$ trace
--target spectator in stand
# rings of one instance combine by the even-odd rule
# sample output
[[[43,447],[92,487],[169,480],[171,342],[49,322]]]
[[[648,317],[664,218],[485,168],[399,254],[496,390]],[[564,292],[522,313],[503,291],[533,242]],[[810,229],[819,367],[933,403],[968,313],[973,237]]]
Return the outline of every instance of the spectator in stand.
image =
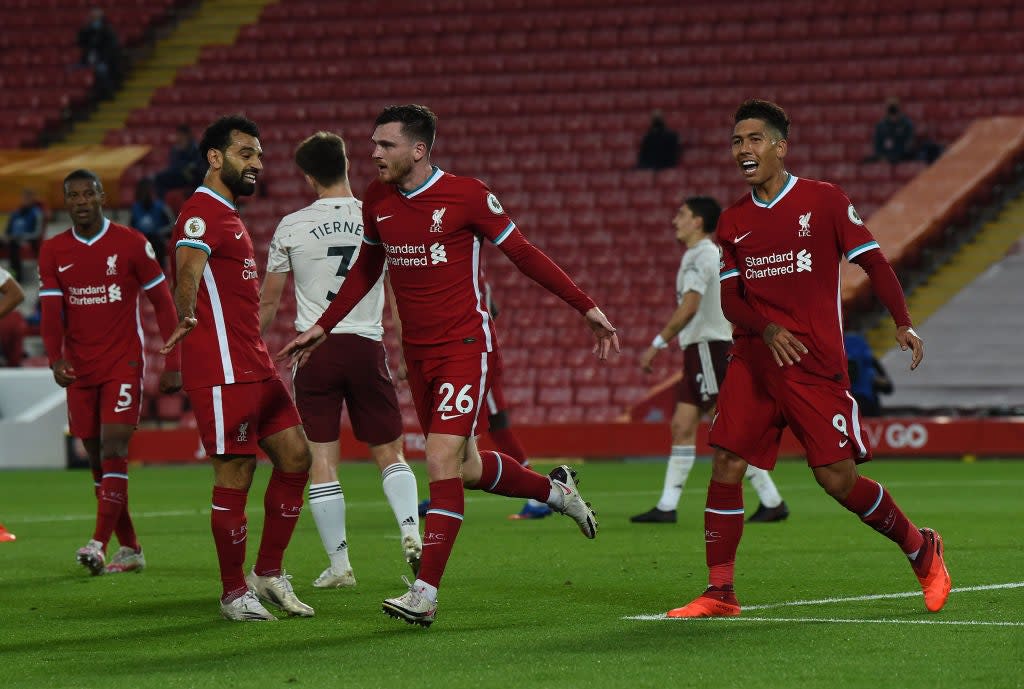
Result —
[[[893,384],[879,360],[875,356],[863,335],[854,331],[849,331],[844,334],[844,344],[848,361],[848,371],[851,384],[851,393],[860,407],[861,417],[876,417],[881,416],[880,394],[892,394]]]
[[[45,224],[45,215],[42,204],[36,199],[34,190],[24,189],[22,205],[10,215],[6,230],[8,252],[12,274],[19,283],[23,281],[23,277],[20,251],[23,242],[29,242],[37,256],[38,254]]]
[[[77,41],[81,52],[81,64],[93,68],[95,77],[95,92],[97,97],[102,100],[111,98],[120,84],[120,47],[118,38],[112,26],[107,21],[102,8],[91,9],[89,21],[79,30]]]
[[[917,127],[916,134],[913,142],[912,149],[911,158],[917,160],[924,162],[930,165],[942,155],[944,148],[941,144],[934,140],[926,130],[922,127]]]
[[[876,124],[874,139],[874,156],[868,160],[875,161],[884,160],[895,164],[912,158],[912,145],[914,141],[914,132],[913,123],[901,109],[898,99],[893,98],[888,101],[886,116]]]
[[[637,163],[637,168],[657,170],[676,167],[679,161],[681,146],[678,134],[666,126],[661,111],[656,110],[652,113],[650,127],[643,137],[639,149]]]
[[[3,365],[13,367],[20,366],[23,355],[23,349],[22,345],[27,329],[24,317],[16,308],[24,299],[24,293],[19,283],[5,270],[0,267],[0,354],[3,360]],[[0,540],[2,540],[3,528],[0,524]]]
[[[180,125],[177,129],[177,139],[169,151],[167,167],[156,174],[154,178],[155,189],[158,197],[163,199],[168,191],[174,189],[183,189],[188,197],[192,193],[202,180],[206,173],[207,166],[201,155],[197,144],[188,125]]]
[[[157,261],[162,269],[166,268],[165,261],[167,250],[167,241],[170,235],[171,225],[174,219],[171,213],[162,201],[154,197],[153,182],[146,178],[139,180],[135,190],[135,199],[131,211],[130,226],[140,231],[150,243],[155,253]]]

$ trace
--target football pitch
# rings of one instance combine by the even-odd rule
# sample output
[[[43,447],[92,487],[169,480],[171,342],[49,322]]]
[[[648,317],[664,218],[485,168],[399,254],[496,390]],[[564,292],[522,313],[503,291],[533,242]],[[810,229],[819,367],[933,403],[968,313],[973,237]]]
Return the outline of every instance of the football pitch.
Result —
[[[666,620],[662,613],[695,597],[706,586],[702,514],[710,465],[701,461],[693,468],[675,524],[631,525],[627,517],[653,507],[662,486],[664,463],[579,463],[581,493],[597,508],[601,529],[595,541],[584,540],[573,521],[560,516],[522,523],[506,519],[522,502],[472,491],[467,495],[466,518],[441,588],[437,621],[427,630],[382,615],[380,600],[403,592],[402,575],[409,574],[375,466],[347,464],[340,469],[348,508],[348,538],[358,586],[348,590],[316,590],[310,584],[327,564],[312,518],[304,513],[284,562],[299,596],[317,610],[313,619],[284,618],[277,624],[230,623],[218,617],[219,580],[209,523],[212,470],[208,467],[131,467],[130,503],[149,567],[142,573],[92,577],[75,562],[75,551],[91,537],[95,503],[88,471],[13,471],[0,474],[0,519],[19,539],[0,545],[0,686],[132,688],[155,687],[404,687],[408,689],[538,687],[864,688],[1024,687],[1024,461],[874,461],[863,473],[884,483],[914,522],[942,532],[954,589],[943,612],[927,614],[914,574],[896,546],[864,525],[825,495],[801,461],[781,462],[774,475],[792,514],[785,523],[747,524],[738,557],[736,586],[744,615],[726,620]],[[250,498],[247,569],[255,560],[268,465],[260,465]],[[748,515],[758,504],[750,486],[744,490]],[[414,463],[423,496],[426,487],[424,466]]]

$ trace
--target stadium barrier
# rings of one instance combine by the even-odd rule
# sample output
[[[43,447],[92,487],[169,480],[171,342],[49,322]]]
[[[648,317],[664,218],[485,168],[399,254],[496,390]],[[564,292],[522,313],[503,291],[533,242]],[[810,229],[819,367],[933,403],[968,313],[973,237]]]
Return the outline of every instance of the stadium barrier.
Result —
[[[958,140],[932,165],[924,170],[895,194],[870,217],[868,225],[888,259],[898,270],[916,263],[922,249],[942,233],[948,225],[957,221],[972,204],[977,202],[991,187],[1024,153],[1024,117],[993,117],[975,120]],[[844,306],[857,308],[865,306],[871,296],[869,280],[861,268],[845,262],[841,267],[842,295]]]
[[[880,418],[861,420],[862,436],[877,457],[952,457],[961,458],[984,457],[1024,457],[1024,419]],[[594,424],[584,423],[516,426],[514,430],[532,458],[559,457],[577,457],[594,460],[667,456],[670,448],[670,436],[667,424],[627,422]],[[149,463],[189,463],[203,461],[204,456],[197,432],[193,427],[169,430],[138,430],[129,449],[131,460]],[[341,437],[342,451],[346,460],[368,459],[370,455],[366,445],[356,440],[347,427]],[[409,430],[405,435],[405,454],[410,459],[423,459],[424,441],[421,433]],[[781,457],[801,457],[803,451],[788,429],[783,436]],[[698,454],[710,454],[707,438],[707,424],[701,424],[698,433]],[[494,449],[486,435],[479,440],[481,449]]]
[[[120,199],[120,180],[125,171],[149,152],[151,147],[143,145],[121,146],[82,145],[78,146],[56,146],[46,149],[34,149],[0,150],[0,211],[8,212],[17,209],[21,202],[22,189],[33,189],[41,201],[52,209],[64,207],[63,179],[70,172],[78,168],[88,168],[100,177],[104,187],[106,207],[113,208],[130,205],[133,199]]]
[[[2,368],[0,372],[0,469],[27,468],[62,468],[66,465],[65,434],[67,419],[65,391],[55,383],[52,372],[47,368]]]

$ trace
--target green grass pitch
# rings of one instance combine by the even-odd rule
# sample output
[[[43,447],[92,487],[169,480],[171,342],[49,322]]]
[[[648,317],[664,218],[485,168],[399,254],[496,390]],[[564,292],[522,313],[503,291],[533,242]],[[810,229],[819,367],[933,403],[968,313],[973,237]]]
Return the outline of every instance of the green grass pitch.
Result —
[[[738,556],[737,592],[745,614],[732,620],[647,620],[688,601],[705,587],[702,513],[710,465],[698,462],[689,480],[675,525],[632,525],[627,517],[652,507],[660,491],[664,463],[587,463],[579,467],[582,493],[598,510],[601,528],[596,541],[586,541],[571,521],[561,516],[526,523],[506,520],[522,502],[471,491],[460,537],[441,588],[437,621],[429,631],[388,618],[380,612],[380,599],[401,593],[407,568],[401,558],[397,531],[373,465],[345,465],[341,471],[348,507],[348,534],[358,586],[351,590],[316,591],[309,583],[327,564],[311,517],[303,515],[285,561],[299,597],[316,608],[317,617],[268,624],[230,623],[218,617],[219,580],[208,520],[212,473],[209,467],[132,467],[129,498],[149,566],[142,574],[90,577],[73,556],[91,535],[95,502],[88,472],[11,471],[0,475],[0,519],[19,539],[0,546],[0,687],[96,687],[106,689],[195,687],[514,688],[539,687],[863,688],[1024,687],[1024,461],[875,461],[863,473],[884,482],[911,519],[943,533],[954,590],[943,612],[927,614],[910,568],[896,547],[826,497],[802,462],[782,462],[774,475],[792,514],[785,523],[747,525]],[[251,495],[247,568],[254,561],[262,520],[262,495],[270,467],[261,464]],[[756,507],[756,496],[746,487],[747,514]],[[423,494],[424,466],[416,464]]]

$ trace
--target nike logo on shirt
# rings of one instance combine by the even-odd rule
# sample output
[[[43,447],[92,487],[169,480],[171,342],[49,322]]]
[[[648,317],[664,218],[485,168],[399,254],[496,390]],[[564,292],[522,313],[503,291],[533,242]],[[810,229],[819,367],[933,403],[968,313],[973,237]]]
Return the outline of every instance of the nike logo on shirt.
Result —
[[[58,266],[58,272],[64,272],[69,269],[74,265],[72,264],[67,264],[69,265]]]
[[[239,233],[235,233],[234,235],[236,239],[240,239],[243,236],[244,232],[237,232]]]
[[[376,222],[382,222],[394,216],[392,215],[387,215],[385,216],[376,216]]]
[[[741,242],[741,241],[752,233],[752,231],[748,231],[748,232],[742,235],[737,237],[734,241],[735,244],[737,244]]]

